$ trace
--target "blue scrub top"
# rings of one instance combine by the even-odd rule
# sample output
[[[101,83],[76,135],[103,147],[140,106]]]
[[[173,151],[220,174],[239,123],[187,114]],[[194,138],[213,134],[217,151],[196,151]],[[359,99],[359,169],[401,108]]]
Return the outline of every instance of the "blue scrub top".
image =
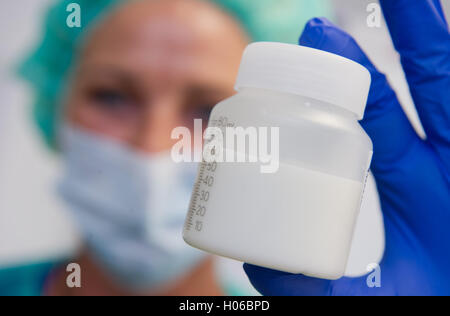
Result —
[[[46,282],[52,270],[63,263],[62,259],[61,261],[51,261],[4,268],[0,268],[0,296],[41,296],[45,294],[44,291]],[[223,285],[223,289],[226,295],[231,296],[236,296],[251,295],[244,290],[242,290],[228,283],[228,287]]]
[[[44,289],[45,283],[49,275],[53,268],[62,263],[59,261],[52,261],[48,262],[36,263],[19,266],[3,268],[0,268],[0,296],[39,296],[44,294]]]

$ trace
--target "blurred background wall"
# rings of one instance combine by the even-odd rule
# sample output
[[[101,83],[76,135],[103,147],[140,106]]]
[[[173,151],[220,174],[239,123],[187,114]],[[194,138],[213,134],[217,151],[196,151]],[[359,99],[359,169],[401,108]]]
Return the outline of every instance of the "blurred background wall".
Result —
[[[0,2],[1,22],[0,34],[3,43],[0,52],[0,199],[0,265],[5,265],[48,258],[71,252],[74,248],[77,240],[75,231],[63,212],[61,206],[54,196],[53,182],[58,172],[57,159],[43,145],[36,129],[31,120],[31,95],[25,84],[14,77],[14,68],[23,57],[39,40],[45,11],[52,0],[8,0]]]
[[[2,26],[0,34],[3,43],[0,52],[0,218],[0,266],[45,259],[72,253],[76,247],[79,239],[74,228],[68,219],[61,204],[55,197],[53,184],[58,172],[59,167],[57,158],[44,147],[32,122],[30,113],[31,95],[25,84],[12,75],[14,66],[39,39],[43,13],[52,0],[2,0],[0,4],[0,19]],[[366,10],[368,4],[374,2],[369,0],[332,0],[336,15],[336,22],[355,37],[381,71],[385,72],[398,93],[399,97],[418,132],[423,133],[412,103],[399,62],[399,58],[393,48],[384,21],[381,28],[369,28],[365,20],[369,14]],[[368,183],[356,231],[348,268],[348,274],[360,274],[365,272],[367,264],[380,260],[384,245],[382,220],[373,178],[370,177]],[[443,1],[449,15],[450,1]]]

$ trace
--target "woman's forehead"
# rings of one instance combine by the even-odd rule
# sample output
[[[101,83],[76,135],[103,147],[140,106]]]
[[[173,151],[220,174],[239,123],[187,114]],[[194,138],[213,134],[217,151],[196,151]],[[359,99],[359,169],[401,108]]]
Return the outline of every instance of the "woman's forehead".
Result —
[[[247,44],[247,38],[245,33],[234,19],[214,5],[205,1],[195,0],[166,0],[162,1],[155,0],[151,1],[137,1],[121,6],[108,17],[100,22],[89,37],[83,52],[88,55],[97,51],[110,50],[121,47],[125,50],[136,49],[147,49],[148,53],[166,51],[181,50],[187,53],[198,53],[204,52],[209,54],[222,51],[226,47],[228,51],[239,50]]]
[[[148,69],[155,73],[160,71],[166,75],[172,72],[176,74],[209,71],[213,69],[227,73],[236,71],[243,50],[248,41],[244,32],[233,19],[215,7],[202,1],[194,0],[168,0],[164,1],[144,1],[134,2],[121,7],[110,16],[101,22],[91,35],[82,52],[80,64],[112,64],[131,71]]]

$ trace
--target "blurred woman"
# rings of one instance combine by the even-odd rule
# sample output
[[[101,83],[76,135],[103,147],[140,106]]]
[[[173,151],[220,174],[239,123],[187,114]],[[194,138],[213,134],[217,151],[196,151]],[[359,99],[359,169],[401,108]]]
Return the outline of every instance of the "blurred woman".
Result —
[[[274,40],[295,43],[307,18],[326,13],[326,7],[319,1],[282,1],[271,0],[239,1],[227,0],[208,1],[194,0],[98,1],[79,1],[82,17],[82,29],[66,27],[66,0],[49,11],[44,40],[30,59],[22,66],[21,74],[33,84],[36,93],[35,118],[49,146],[61,153],[66,169],[57,187],[83,237],[84,247],[70,262],[77,262],[82,268],[82,288],[67,288],[64,260],[45,265],[22,267],[0,272],[0,284],[4,275],[16,289],[5,289],[7,294],[88,295],[218,295],[235,293],[220,283],[216,275],[212,257],[188,246],[182,241],[181,232],[196,171],[195,165],[188,163],[175,164],[171,159],[170,150],[176,141],[170,137],[172,130],[179,126],[193,127],[193,120],[197,118],[207,120],[211,107],[219,101],[233,94],[233,85],[242,52],[250,40]]]

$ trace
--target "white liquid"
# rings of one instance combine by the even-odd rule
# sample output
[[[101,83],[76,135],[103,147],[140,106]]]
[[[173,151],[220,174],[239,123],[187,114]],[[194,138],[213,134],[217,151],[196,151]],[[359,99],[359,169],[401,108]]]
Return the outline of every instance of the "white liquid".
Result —
[[[261,266],[283,271],[331,279],[340,278],[344,273],[352,238],[354,225],[359,211],[363,187],[363,183],[282,163],[277,173],[271,174],[260,174],[259,164],[227,163],[219,163],[215,171],[207,170],[205,163],[201,169],[201,179],[215,179],[208,184],[198,180],[186,223],[183,237],[190,245],[213,253]]]

